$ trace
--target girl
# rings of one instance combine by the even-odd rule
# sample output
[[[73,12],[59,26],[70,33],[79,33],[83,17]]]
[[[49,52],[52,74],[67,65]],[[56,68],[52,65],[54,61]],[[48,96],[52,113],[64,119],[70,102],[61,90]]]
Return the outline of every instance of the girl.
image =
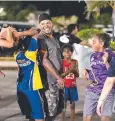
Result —
[[[3,31],[1,31],[0,36],[0,46],[2,47],[11,48],[13,45],[13,39],[12,32],[16,30],[10,27],[9,27]],[[0,75],[1,75],[5,77],[5,74],[1,71],[0,70]]]
[[[115,54],[109,49],[105,49],[109,47],[110,38],[109,37],[107,34],[98,34],[93,37],[93,39],[92,48],[94,52],[91,56],[90,59],[90,66],[91,70],[84,70],[83,75],[84,78],[90,80],[89,86],[87,87],[85,97],[85,101],[83,115],[84,113],[83,121],[91,121],[92,119],[93,114],[96,112],[97,103],[103,87],[106,79],[107,77],[107,71],[110,65],[109,64],[113,56],[115,56]],[[114,99],[114,93],[113,95],[114,90],[115,89],[113,89],[106,100],[105,105],[104,104],[103,109],[101,117],[101,121],[110,121],[110,117],[112,114],[112,110]]]
[[[27,39],[27,37],[19,42],[16,50],[18,51],[16,52],[15,53],[15,58],[17,63],[19,67],[19,70],[17,82],[17,90],[18,102],[22,112],[22,114],[24,114],[29,121],[34,121],[32,120],[39,121],[43,121],[44,117],[42,105],[39,93],[38,94],[38,89],[42,89],[42,85],[40,76],[37,62],[36,57],[37,59],[37,52],[39,47],[38,44],[37,37],[37,33],[33,34],[35,36],[29,37]]]
[[[29,118],[29,121],[43,121],[44,117],[41,100],[38,91],[38,89],[42,89],[42,85],[40,76],[37,62],[36,58],[37,54],[37,51],[39,47],[38,45],[37,36],[37,31],[31,29],[31,30],[26,31],[22,32],[17,32],[15,31],[11,33],[13,34],[15,41],[14,39],[14,43],[16,47],[16,51],[14,55],[15,58],[19,68],[17,83],[17,98],[19,105],[20,108],[23,115],[25,115],[28,120]],[[19,42],[19,39],[27,35],[30,35],[30,37],[25,37],[23,40],[22,38]]]
[[[5,29],[3,33],[3,31],[1,31],[0,36],[0,46],[2,47],[11,48],[13,45],[13,39],[12,32],[14,32],[16,30],[11,27],[9,27]]]

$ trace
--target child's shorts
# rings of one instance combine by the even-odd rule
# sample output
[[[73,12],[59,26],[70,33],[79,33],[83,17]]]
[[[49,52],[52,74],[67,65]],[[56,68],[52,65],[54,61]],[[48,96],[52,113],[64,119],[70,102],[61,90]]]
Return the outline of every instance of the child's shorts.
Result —
[[[17,91],[17,98],[19,106],[23,115],[25,115],[27,119],[44,119],[44,115],[42,105],[40,98],[40,96],[38,90],[34,91],[28,91],[22,90],[24,91],[20,90],[22,91]]]
[[[95,93],[88,90],[86,90],[85,99],[84,107],[83,114],[84,116],[91,115],[95,114],[96,113],[97,103],[100,96],[100,94],[99,93]],[[112,110],[115,97],[114,92],[110,92],[108,96],[105,101],[104,106],[103,104],[102,116],[109,116],[109,118],[112,114]]]
[[[64,90],[65,97],[65,101],[68,101],[69,99],[70,103],[71,103],[78,100],[78,94],[77,87],[73,87],[67,88],[65,86],[65,92]]]

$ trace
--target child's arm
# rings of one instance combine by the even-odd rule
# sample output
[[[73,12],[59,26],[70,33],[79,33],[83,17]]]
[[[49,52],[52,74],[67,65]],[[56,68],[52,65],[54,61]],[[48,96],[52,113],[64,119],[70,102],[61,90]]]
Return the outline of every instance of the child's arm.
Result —
[[[79,73],[78,66],[78,61],[76,59],[75,68],[75,73],[76,77],[79,77]]]
[[[63,78],[69,74],[69,73],[73,73],[77,76],[75,77],[79,77],[78,64],[78,63],[79,62],[75,61],[71,68],[65,72],[61,74],[61,78],[62,76]]]

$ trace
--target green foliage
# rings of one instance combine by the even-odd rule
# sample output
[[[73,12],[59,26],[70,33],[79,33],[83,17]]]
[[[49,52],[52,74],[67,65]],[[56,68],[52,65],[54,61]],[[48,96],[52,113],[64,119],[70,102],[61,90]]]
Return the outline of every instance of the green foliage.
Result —
[[[74,15],[69,17],[62,16],[56,17],[52,17],[52,21],[54,26],[54,29],[58,31],[62,31],[67,28],[68,25],[71,24],[77,23],[78,17]]]
[[[15,21],[27,21],[27,17],[30,12],[33,12],[37,10],[35,6],[30,4],[31,5],[29,5],[24,8],[22,8],[21,3],[20,1],[12,1],[14,2],[10,1],[5,2],[7,1],[0,1],[0,5],[3,7],[6,14],[4,16],[0,17],[0,20],[4,20]]]
[[[79,28],[80,30],[84,29],[88,29],[92,28],[92,23],[91,22],[87,22],[89,23],[79,24]],[[94,23],[93,22],[93,24],[94,24]]]
[[[110,47],[114,52],[115,50],[115,41],[111,41],[110,43]]]
[[[85,29],[80,31],[77,33],[77,36],[82,40],[88,41],[88,39],[92,37],[94,35],[99,33],[103,33],[103,31],[98,29]]]
[[[95,17],[101,16],[100,15],[100,9],[104,7],[108,7],[108,6],[112,8],[113,9],[115,9],[115,1],[99,1],[95,0],[93,1],[89,1],[85,0],[87,7],[86,6],[87,17],[85,18],[89,19],[91,14],[91,13],[95,15]]]
[[[108,13],[104,13],[102,14],[97,18],[94,14],[93,16],[95,25],[96,24],[101,24],[106,25],[111,24],[112,20],[110,19],[112,19],[110,14]]]

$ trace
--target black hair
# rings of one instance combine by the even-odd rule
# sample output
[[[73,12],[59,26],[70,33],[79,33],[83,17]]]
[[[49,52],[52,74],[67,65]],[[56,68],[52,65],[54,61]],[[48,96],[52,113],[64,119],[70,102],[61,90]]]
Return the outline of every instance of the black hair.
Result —
[[[77,24],[70,24],[70,26],[69,24],[67,28],[68,32],[68,33],[72,33],[72,32],[75,28],[77,26],[79,28]]]
[[[46,13],[43,13],[39,15],[39,23],[44,20],[51,20],[51,19],[50,15]]]
[[[18,44],[15,48],[15,51],[24,51],[28,50],[32,37],[30,36],[26,36],[25,38],[21,39],[20,39]]]
[[[108,48],[110,44],[110,40],[111,40],[109,35],[105,33],[102,33],[94,35],[94,36],[98,37],[100,41],[104,42],[104,48]]]
[[[32,37],[33,36],[26,36],[22,39],[20,39],[18,44],[15,48],[15,51],[25,51],[29,49],[27,48],[29,48]],[[40,32],[40,29],[37,29],[39,35]]]
[[[64,50],[65,49],[67,48],[68,49],[72,52],[73,52],[73,48],[71,44],[64,44],[61,49],[62,53]]]

